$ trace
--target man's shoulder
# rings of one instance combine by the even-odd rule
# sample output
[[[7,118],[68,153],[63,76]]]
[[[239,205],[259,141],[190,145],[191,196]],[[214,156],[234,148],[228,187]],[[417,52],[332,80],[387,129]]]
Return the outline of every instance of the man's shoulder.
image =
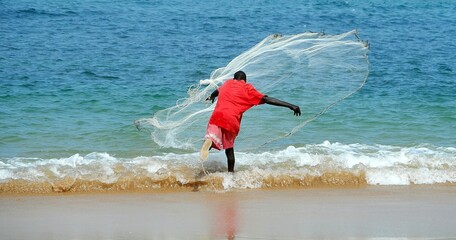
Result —
[[[246,89],[250,91],[257,91],[258,93],[258,91],[254,86],[254,85],[250,83],[246,83],[245,86]]]
[[[245,86],[251,88],[255,88],[252,83],[246,83]]]
[[[234,83],[234,79],[226,79],[228,80],[224,81],[222,85],[221,86],[221,87],[228,86],[232,85]]]

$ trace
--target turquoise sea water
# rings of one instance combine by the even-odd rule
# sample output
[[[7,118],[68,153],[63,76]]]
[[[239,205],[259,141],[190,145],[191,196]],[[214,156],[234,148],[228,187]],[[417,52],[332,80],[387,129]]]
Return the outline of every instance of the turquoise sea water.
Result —
[[[147,132],[138,131],[133,124],[134,119],[149,117],[155,112],[175,105],[177,100],[187,96],[187,89],[266,37],[274,33],[293,34],[310,31],[338,34],[357,29],[362,39],[370,42],[370,72],[366,84],[359,92],[347,99],[282,143],[251,153],[239,153],[238,166],[248,176],[254,175],[252,166],[263,170],[261,162],[278,164],[274,169],[280,172],[291,170],[284,162],[291,159],[293,169],[303,167],[307,170],[296,175],[319,174],[342,164],[345,170],[378,170],[378,175],[389,173],[392,178],[367,182],[374,184],[394,184],[456,182],[456,41],[456,1],[288,1],[284,3],[272,1],[85,1],[57,2],[44,1],[1,1],[0,7],[0,180],[81,176],[81,165],[89,166],[87,172],[103,172],[101,179],[115,179],[117,175],[92,164],[96,163],[109,168],[113,162],[148,170],[146,175],[153,178],[173,169],[181,161],[193,166],[191,172],[197,172],[199,164],[191,159],[197,158],[195,151],[161,148],[151,140]],[[215,165],[208,165],[213,172],[224,169],[223,155],[215,155]],[[432,175],[412,174],[409,169],[423,169]],[[330,166],[325,166],[321,159],[330,156]],[[56,170],[49,174],[39,167]],[[317,173],[308,167],[321,166]],[[230,182],[229,176],[224,176],[224,182]],[[238,181],[236,187],[247,187]]]

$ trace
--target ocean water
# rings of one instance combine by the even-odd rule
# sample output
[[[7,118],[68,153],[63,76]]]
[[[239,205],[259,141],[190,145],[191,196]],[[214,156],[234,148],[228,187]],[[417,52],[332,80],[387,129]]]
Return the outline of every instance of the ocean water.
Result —
[[[282,3],[271,1],[70,1],[19,1],[0,2],[0,192],[99,191],[175,188],[238,189],[299,186],[306,187],[325,185],[455,184],[456,180],[456,19],[456,1],[289,1]],[[204,174],[196,150],[161,147],[153,141],[147,131],[138,131],[133,123],[136,119],[152,117],[155,112],[174,106],[178,100],[186,97],[188,88],[209,77],[212,71],[223,66],[271,34],[296,34],[308,31],[340,34],[357,29],[362,39],[369,42],[369,76],[363,88],[286,139],[253,151],[236,151],[236,174],[227,174],[224,152],[212,152],[205,165],[208,175]],[[271,132],[280,126],[272,125]]]

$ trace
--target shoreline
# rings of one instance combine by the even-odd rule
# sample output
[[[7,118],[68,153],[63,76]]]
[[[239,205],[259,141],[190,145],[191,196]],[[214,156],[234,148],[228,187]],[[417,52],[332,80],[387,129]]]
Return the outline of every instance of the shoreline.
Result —
[[[60,179],[44,181],[36,181],[16,179],[5,182],[0,182],[0,194],[20,194],[43,195],[58,193],[111,193],[132,192],[173,192],[206,191],[210,192],[215,191],[231,191],[238,188],[224,187],[224,181],[232,175],[224,176],[225,173],[214,173],[214,175],[203,176],[187,178],[188,181],[184,181],[176,176],[169,176],[157,178],[142,176],[132,176],[124,177],[110,183],[103,182],[99,180],[87,180],[68,177]],[[260,186],[254,187],[249,187],[247,182],[247,189],[294,189],[323,188],[327,187],[334,188],[361,187],[367,185],[366,178],[364,173],[354,173],[346,171],[335,172],[331,171],[319,175],[291,176],[283,174],[275,176],[269,176],[258,179],[251,179],[256,184],[260,184]],[[240,175],[235,175],[238,180],[243,178],[242,172]]]
[[[342,238],[353,237],[362,238],[385,237],[420,238],[443,238],[456,237],[456,203],[456,187],[440,185],[413,185],[409,186],[368,186],[353,188],[326,188],[263,190],[258,189],[217,193],[211,192],[148,192],[88,194],[81,193],[42,195],[0,195],[0,239],[6,239],[145,239],[291,239],[314,238]]]

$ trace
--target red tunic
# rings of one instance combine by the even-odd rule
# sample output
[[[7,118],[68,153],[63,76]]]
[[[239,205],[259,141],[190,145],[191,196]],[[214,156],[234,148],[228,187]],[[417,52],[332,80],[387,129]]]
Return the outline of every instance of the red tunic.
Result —
[[[250,84],[242,80],[237,80],[231,79],[228,80],[218,88],[219,94],[217,103],[210,119],[209,123],[220,127],[237,135],[240,129],[240,125],[243,113],[255,105],[263,104],[262,99],[264,95],[259,92]]]

